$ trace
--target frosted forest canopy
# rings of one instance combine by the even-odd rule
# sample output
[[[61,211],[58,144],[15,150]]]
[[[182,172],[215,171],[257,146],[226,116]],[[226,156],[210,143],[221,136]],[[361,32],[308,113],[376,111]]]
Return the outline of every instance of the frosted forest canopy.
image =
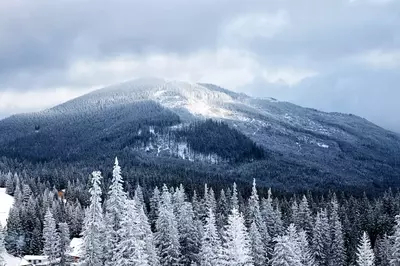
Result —
[[[13,255],[46,254],[55,265],[69,265],[65,252],[72,237],[83,237],[84,243],[80,265],[261,265],[281,265],[298,266],[325,265],[399,265],[400,256],[400,192],[388,190],[381,196],[373,198],[331,193],[320,195],[312,193],[276,196],[270,190],[260,194],[254,182],[250,193],[235,183],[218,191],[204,183],[202,189],[188,190],[184,185],[151,187],[140,184],[127,184],[123,179],[117,159],[112,173],[103,177],[101,172],[93,172],[89,182],[77,179],[68,182],[64,201],[58,198],[58,190],[47,181],[28,176],[26,172],[0,174],[0,185],[5,185],[8,193],[14,196],[15,201],[4,231],[4,242],[6,250]]]

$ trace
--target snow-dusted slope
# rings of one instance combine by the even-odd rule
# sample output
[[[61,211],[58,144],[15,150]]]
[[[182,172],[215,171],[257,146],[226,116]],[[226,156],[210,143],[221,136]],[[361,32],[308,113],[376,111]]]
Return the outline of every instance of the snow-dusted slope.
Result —
[[[209,118],[225,121],[261,144],[271,149],[286,152],[289,148],[292,153],[300,155],[306,150],[317,149],[321,152],[338,151],[338,143],[333,143],[331,139],[341,139],[347,141],[355,142],[359,141],[359,136],[351,131],[360,129],[369,131],[365,136],[372,134],[375,141],[382,141],[378,139],[384,134],[384,139],[393,138],[393,134],[387,132],[362,118],[356,116],[334,113],[326,113],[311,109],[304,108],[285,102],[281,102],[271,98],[253,98],[243,94],[238,94],[211,84],[199,84],[177,81],[171,81],[155,79],[140,79],[104,88],[88,94],[43,112],[42,115],[54,115],[60,113],[67,114],[72,112],[81,113],[123,105],[146,100],[154,101],[179,114],[183,121],[205,118]]]
[[[226,118],[235,117],[235,113],[223,106],[236,101],[231,96],[222,92],[210,89],[202,85],[177,81],[168,81],[160,79],[140,79],[132,81],[101,89],[46,111],[45,113],[60,112],[73,112],[92,111],[93,109],[106,108],[112,106],[126,104],[138,101],[148,100],[152,100],[159,103],[164,107],[171,108],[176,110],[183,109],[196,116],[210,117],[215,118]]]
[[[14,202],[14,198],[6,193],[6,189],[4,188],[0,188],[0,222],[3,228],[4,227],[5,227],[9,212]]]
[[[270,157],[262,162],[259,170],[253,172],[255,161],[247,170],[240,169],[253,177],[271,172],[277,175],[298,175],[313,176],[312,182],[320,182],[320,176],[332,177],[331,182],[342,182],[342,176],[351,183],[354,179],[390,183],[400,176],[400,164],[396,161],[400,156],[400,136],[383,129],[362,118],[353,115],[336,113],[326,113],[270,98],[256,98],[230,91],[212,84],[199,84],[159,79],[139,79],[101,89],[39,113],[17,115],[0,121],[0,152],[10,156],[42,160],[58,158],[66,160],[83,160],[93,155],[102,154],[106,156],[122,151],[131,154],[139,148],[133,144],[137,139],[144,140],[139,150],[155,160],[164,154],[191,161],[195,157],[212,163],[225,161],[209,154],[198,154],[188,151],[186,144],[177,139],[171,145],[171,139],[168,133],[197,121],[209,118],[222,121],[245,135],[253,141],[262,146]],[[196,143],[208,143],[203,140]]]

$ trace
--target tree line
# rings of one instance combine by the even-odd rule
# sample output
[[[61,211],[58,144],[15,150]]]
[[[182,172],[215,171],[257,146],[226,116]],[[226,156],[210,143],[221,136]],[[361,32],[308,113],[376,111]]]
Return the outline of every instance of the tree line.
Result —
[[[365,195],[359,198],[331,193],[316,196],[310,192],[303,195],[273,196],[271,189],[264,193],[253,184],[248,197],[234,184],[215,193],[213,188],[204,183],[202,190],[186,190],[183,185],[172,186],[162,185],[151,189],[136,185],[131,194],[123,180],[117,159],[109,180],[99,172],[93,172],[89,182],[83,183],[77,180],[69,180],[64,199],[58,198],[58,190],[38,178],[20,178],[27,173],[13,174],[0,174],[0,182],[15,199],[4,232],[4,244],[7,251],[13,255],[46,254],[56,265],[69,265],[65,255],[72,237],[83,237],[82,265],[269,265],[275,266],[286,265],[292,266],[324,265],[399,265],[400,261],[400,209],[400,193],[389,190],[380,197],[372,199]]]

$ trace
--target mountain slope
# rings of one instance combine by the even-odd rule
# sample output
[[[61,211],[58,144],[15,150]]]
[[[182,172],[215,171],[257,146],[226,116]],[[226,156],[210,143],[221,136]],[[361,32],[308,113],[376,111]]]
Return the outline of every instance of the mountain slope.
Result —
[[[0,121],[0,155],[37,161],[61,160],[70,161],[106,160],[116,155],[125,156],[127,160],[165,164],[167,159],[169,166],[192,168],[199,172],[204,171],[217,172],[228,177],[246,180],[256,177],[266,184],[288,188],[317,187],[329,185],[336,186],[384,186],[400,184],[400,165],[397,161],[400,154],[400,139],[398,135],[383,129],[357,116],[334,113],[326,113],[271,99],[252,98],[244,94],[235,93],[211,84],[196,84],[158,79],[139,79],[98,90],[55,107],[38,113],[18,115]],[[222,123],[213,123],[204,119],[213,119]]]

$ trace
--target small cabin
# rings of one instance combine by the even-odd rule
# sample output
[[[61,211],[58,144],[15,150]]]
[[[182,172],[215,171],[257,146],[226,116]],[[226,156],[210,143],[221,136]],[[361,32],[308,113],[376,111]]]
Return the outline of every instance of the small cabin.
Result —
[[[83,249],[83,239],[81,238],[73,238],[70,243],[70,246],[69,251],[67,254],[70,260],[71,262],[72,260],[72,265],[76,265],[79,261],[82,255]]]
[[[24,260],[29,263],[31,263],[27,265],[39,266],[44,265],[49,265],[48,256],[38,255],[27,255],[23,257]]]

